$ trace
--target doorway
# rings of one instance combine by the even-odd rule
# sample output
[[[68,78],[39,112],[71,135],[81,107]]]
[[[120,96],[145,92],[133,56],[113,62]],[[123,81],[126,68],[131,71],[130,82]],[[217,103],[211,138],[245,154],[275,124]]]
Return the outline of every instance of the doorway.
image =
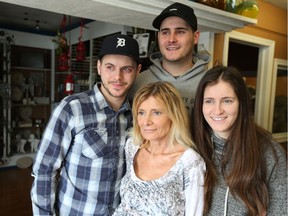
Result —
[[[244,78],[250,94],[251,96],[251,100],[253,111],[254,113],[255,111],[256,87],[257,85],[257,75],[258,63],[259,49],[258,47],[252,46],[249,45],[236,42],[237,41],[230,40],[229,42],[228,57],[228,66],[232,66],[238,68],[240,71],[243,77]],[[241,56],[240,60],[239,61],[239,56]]]
[[[229,66],[229,58],[234,60],[234,62],[239,62],[239,65],[251,64],[254,67],[250,72],[246,71],[250,76],[245,78],[248,79],[249,83],[255,85],[255,95],[254,118],[256,123],[260,125],[264,128],[268,130],[269,128],[270,99],[271,97],[271,87],[272,73],[274,53],[275,43],[274,41],[251,35],[239,32],[234,31],[225,33],[224,39],[223,56],[223,60],[222,58],[223,65]],[[247,52],[253,52],[255,56],[247,61],[246,57],[248,56]],[[229,50],[229,46],[233,46],[237,49],[234,51]],[[241,70],[242,65],[239,69]]]

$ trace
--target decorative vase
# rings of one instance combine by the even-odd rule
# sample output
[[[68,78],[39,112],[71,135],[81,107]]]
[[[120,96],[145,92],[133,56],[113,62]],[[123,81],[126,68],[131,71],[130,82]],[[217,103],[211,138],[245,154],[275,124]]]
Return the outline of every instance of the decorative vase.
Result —
[[[226,0],[226,11],[230,12],[244,16],[255,19],[257,16],[259,11],[258,4],[256,0]]]
[[[237,8],[236,13],[240,15],[252,18],[256,18],[258,14],[259,10],[257,1],[255,0],[242,0],[237,6]]]

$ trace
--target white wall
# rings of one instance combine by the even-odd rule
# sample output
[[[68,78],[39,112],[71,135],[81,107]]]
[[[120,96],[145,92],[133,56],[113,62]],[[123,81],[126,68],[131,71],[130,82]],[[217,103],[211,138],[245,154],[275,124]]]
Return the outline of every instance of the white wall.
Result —
[[[212,68],[214,60],[213,58],[214,48],[214,33],[210,32],[200,32],[200,37],[198,43],[198,50],[202,44],[206,50],[207,50],[211,57],[211,59],[208,65],[208,68]]]
[[[49,36],[46,36],[29,33],[16,31],[12,30],[4,29],[2,29],[6,32],[11,36],[14,35],[15,43],[15,45],[27,46],[32,47],[40,48],[53,49],[54,46],[52,40],[53,38]]]

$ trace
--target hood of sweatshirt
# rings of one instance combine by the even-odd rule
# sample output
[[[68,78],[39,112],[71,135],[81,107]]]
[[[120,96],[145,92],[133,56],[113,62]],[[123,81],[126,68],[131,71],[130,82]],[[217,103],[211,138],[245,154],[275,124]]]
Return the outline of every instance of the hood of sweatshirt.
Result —
[[[176,79],[179,81],[191,80],[190,79],[196,76],[200,73],[206,70],[207,70],[207,66],[211,58],[209,54],[195,53],[193,55],[193,62],[195,62],[194,66],[190,69],[188,70],[180,76],[176,78],[171,75],[171,74],[164,70],[161,63],[162,61],[162,54],[159,52],[155,52],[150,55],[150,59],[153,64],[149,68],[154,76],[159,78],[157,79],[162,80],[172,81]]]
[[[176,77],[173,76],[165,70],[163,68],[161,63],[162,61],[162,57],[161,53],[157,52],[150,55],[150,58],[153,64],[146,70],[140,73],[134,83],[132,87],[129,91],[128,97],[131,102],[135,94],[140,88],[146,84],[153,82],[162,81],[166,81],[171,83],[178,89],[182,96],[184,102],[190,114],[194,105],[194,99],[196,92],[197,87],[200,80],[207,70],[208,66],[208,62],[210,61],[210,56],[208,55],[196,53],[193,57],[193,61],[194,63],[193,67],[188,70],[180,76]]]

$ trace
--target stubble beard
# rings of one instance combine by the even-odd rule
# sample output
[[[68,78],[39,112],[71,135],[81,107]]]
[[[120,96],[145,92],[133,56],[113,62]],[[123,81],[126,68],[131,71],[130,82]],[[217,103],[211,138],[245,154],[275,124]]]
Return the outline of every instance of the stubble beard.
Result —
[[[111,92],[108,87],[109,86],[106,86],[102,81],[101,84],[107,93],[111,96],[118,99],[122,97],[126,96],[127,92],[124,92],[124,93],[120,95],[116,95]]]

